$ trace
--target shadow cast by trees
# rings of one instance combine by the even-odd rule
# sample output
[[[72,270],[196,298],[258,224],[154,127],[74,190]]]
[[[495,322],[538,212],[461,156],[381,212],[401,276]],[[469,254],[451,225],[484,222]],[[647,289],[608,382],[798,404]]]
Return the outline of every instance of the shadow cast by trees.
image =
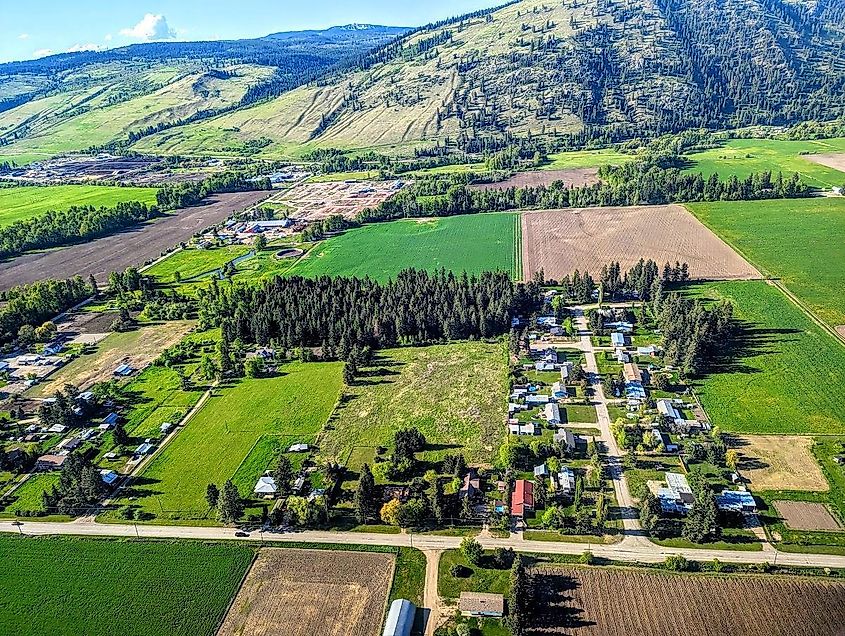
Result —
[[[584,611],[577,603],[576,591],[580,586],[579,582],[573,577],[562,573],[545,572],[540,576],[533,577],[533,595],[532,604],[535,610],[531,612],[527,634],[544,634],[548,633],[567,634],[577,633],[579,629],[597,625],[594,621],[587,620],[584,615]]]
[[[701,374],[699,378],[704,379],[712,375],[731,373],[750,374],[760,373],[761,370],[747,363],[750,358],[762,356],[777,355],[781,354],[783,344],[789,342],[796,341],[801,333],[798,329],[782,328],[784,329],[762,328],[746,321],[736,320],[736,335],[720,349],[715,357],[711,359],[706,372]]]

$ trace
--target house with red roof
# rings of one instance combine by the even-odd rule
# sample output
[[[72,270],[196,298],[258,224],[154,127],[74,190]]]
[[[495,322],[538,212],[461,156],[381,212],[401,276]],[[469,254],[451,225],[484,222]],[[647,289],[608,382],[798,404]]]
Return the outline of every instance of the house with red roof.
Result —
[[[534,486],[533,482],[526,480],[516,480],[515,487],[512,497],[511,504],[511,515],[519,517],[524,517],[525,513],[533,511],[534,507]]]

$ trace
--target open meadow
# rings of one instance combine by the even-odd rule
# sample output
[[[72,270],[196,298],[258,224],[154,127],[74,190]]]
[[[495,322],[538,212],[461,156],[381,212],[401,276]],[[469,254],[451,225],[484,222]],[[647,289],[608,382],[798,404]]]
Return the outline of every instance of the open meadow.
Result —
[[[730,300],[734,307],[734,316],[744,323],[743,334],[722,367],[702,380],[697,389],[702,404],[713,422],[727,432],[761,434],[837,434],[845,432],[845,394],[840,389],[845,383],[845,347],[832,336],[813,322],[777,288],[762,281],[704,283],[691,287],[692,292],[714,300]]]
[[[208,275],[222,268],[225,264],[248,254],[251,250],[249,246],[237,245],[211,249],[204,249],[194,248],[178,250],[167,258],[156,263],[143,273],[153,276],[161,282],[168,283],[174,283],[177,273],[181,281],[188,281]]]
[[[740,455],[738,468],[752,490],[790,490],[825,491],[830,488],[812,452],[814,438],[806,436],[782,435],[749,435],[731,437],[731,447],[736,448]]]
[[[407,220],[367,225],[328,239],[316,246],[303,258],[296,262],[288,274],[315,277],[322,275],[365,276],[384,281],[409,267],[431,271],[443,268],[457,272],[476,274],[486,271],[503,270],[518,278],[520,274],[519,239],[519,215],[510,213],[489,213],[442,218]]]
[[[38,538],[3,535],[0,539],[0,560],[3,564],[3,575],[0,579],[0,633],[21,636],[73,636],[84,633],[88,636],[113,636],[117,634],[131,634],[139,636],[213,636],[255,554],[251,547],[232,544],[212,544],[186,541],[146,542],[113,539],[95,540],[64,538]]]
[[[415,426],[424,434],[429,444],[441,450],[423,452],[422,457],[462,452],[469,462],[491,462],[504,437],[507,372],[505,354],[500,343],[466,342],[419,348],[404,348],[378,352],[372,366],[361,372],[355,386],[348,389],[321,442],[321,454],[338,458],[356,471],[364,461],[369,449],[371,456],[378,445],[389,446],[396,430],[404,426]]]
[[[218,636],[351,636],[370,636],[380,632],[394,570],[395,556],[389,553],[324,550],[306,550],[283,548],[266,548],[259,554],[218,631]]]
[[[823,198],[746,202],[726,202],[690,204],[689,208],[701,221],[736,249],[764,274],[781,278],[784,285],[831,327],[845,325],[845,242],[845,197],[827,197]]]
[[[156,188],[105,186],[73,185],[57,185],[53,186],[20,186],[0,188],[0,227],[51,211],[63,211],[75,206],[111,207],[121,202],[137,201],[151,205],[156,203]]]
[[[265,437],[283,438],[282,447],[298,442],[311,443],[330,415],[341,390],[341,365],[337,363],[292,363],[282,366],[277,377],[261,379],[244,379],[233,385],[215,389],[213,395],[187,423],[185,427],[137,477],[124,503],[129,503],[128,497],[138,497],[130,501],[144,513],[151,514],[160,520],[204,520],[208,515],[208,507],[204,498],[207,485],[212,482],[221,487],[225,481],[233,477],[254,450],[263,454],[266,447],[258,443]],[[255,468],[256,474],[243,477],[241,482],[253,485],[262,472],[269,468],[273,457],[264,455],[266,462],[250,462]],[[241,496],[250,496],[252,492],[241,492]]]
[[[577,568],[546,565],[530,569],[535,588],[534,601],[540,609],[529,618],[528,634],[550,634],[618,636],[709,636],[713,634],[740,634],[748,636],[840,634],[845,617],[845,582],[800,578],[704,576],[679,575],[618,568]]]

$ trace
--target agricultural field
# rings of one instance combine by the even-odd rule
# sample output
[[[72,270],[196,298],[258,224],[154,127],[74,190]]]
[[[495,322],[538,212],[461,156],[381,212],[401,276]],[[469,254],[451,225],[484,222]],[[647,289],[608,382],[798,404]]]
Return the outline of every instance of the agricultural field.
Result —
[[[747,202],[730,202],[689,204],[689,208],[699,219],[738,251],[764,274],[780,278],[783,284],[825,322],[832,327],[844,326],[841,331],[845,334],[845,270],[842,265],[845,261],[845,197],[825,197],[809,199]]]
[[[332,636],[374,635],[380,632],[395,565],[395,555],[386,553],[268,548],[260,552],[218,631],[218,636],[262,635],[267,636],[310,636],[317,633]]]
[[[502,181],[489,183],[485,183],[469,186],[473,189],[484,190],[495,190],[513,188],[520,188],[544,186],[548,186],[557,181],[562,181],[566,187],[578,187],[598,183],[598,170],[594,168],[571,168],[559,170],[542,170],[519,172]]]
[[[486,271],[503,270],[518,278],[520,273],[519,238],[519,215],[510,213],[490,213],[431,219],[404,220],[367,225],[328,239],[316,246],[290,269],[289,274],[313,277],[324,275],[367,276],[383,282],[409,267],[432,271],[443,268],[457,272],[476,274]]]
[[[655,260],[659,264],[678,261],[688,263],[692,278],[715,279],[746,279],[759,277],[758,272],[680,205],[614,208],[595,208],[526,212],[522,214],[523,279],[528,280],[542,269],[547,279],[559,279],[579,269],[597,275],[603,266],[618,260],[624,271],[642,258]]]
[[[144,273],[154,277],[159,281],[165,283],[174,283],[177,272],[181,281],[188,282],[221,269],[226,263],[246,255],[251,251],[251,247],[238,245],[220,248],[206,249],[193,248],[178,250],[167,258],[146,269]]]
[[[702,380],[697,387],[700,401],[713,422],[727,432],[749,434],[815,435],[845,432],[845,394],[834,389],[845,384],[845,348],[831,335],[815,324],[777,288],[761,281],[703,283],[690,288],[693,292],[715,300],[730,300],[734,307],[734,316],[744,323],[743,335],[723,366]]]
[[[624,569],[576,568],[548,565],[530,569],[535,585],[535,600],[541,609],[529,619],[528,633],[541,632],[545,634],[624,636],[635,634],[643,636],[708,636],[712,634],[741,634],[745,636],[769,636],[773,634],[788,634],[797,636],[840,633],[845,616],[845,583],[825,580],[766,577],[691,576]]]
[[[613,149],[601,149],[597,150],[585,150],[556,153],[548,155],[549,163],[542,167],[548,170],[561,170],[579,168],[597,168],[608,165],[620,165],[635,160],[637,156],[622,153]]]
[[[750,435],[731,438],[731,447],[736,448],[740,455],[739,469],[752,490],[789,490],[822,491],[828,490],[828,485],[822,472],[812,453],[814,438],[803,436],[771,435]]]
[[[0,539],[0,559],[5,566],[0,581],[0,633],[27,636],[85,634],[89,636],[112,636],[116,634],[134,634],[140,636],[213,636],[215,631],[253,558],[253,549],[235,544],[212,544],[186,541],[154,542],[60,538],[38,538],[3,535]]]
[[[727,141],[719,147],[688,155],[687,159],[691,162],[688,172],[701,172],[705,178],[717,172],[723,179],[733,175],[743,179],[753,172],[770,171],[776,174],[779,170],[786,175],[797,172],[805,183],[812,186],[828,188],[845,184],[845,173],[827,165],[823,162],[830,163],[830,158],[823,155],[845,153],[845,138],[793,141],[762,139],[736,139]]]
[[[202,393],[200,387],[187,391],[182,389],[180,378],[175,367],[150,366],[124,388],[123,393],[128,396],[131,409],[126,415],[126,431],[129,436],[142,440],[149,437],[155,438],[160,435],[160,426],[166,422],[177,424],[198,401]],[[188,377],[196,365],[182,368]]]
[[[217,389],[178,434],[143,471],[133,485],[131,502],[145,514],[153,515],[161,521],[178,520],[198,520],[208,522],[208,508],[204,498],[207,485],[212,482],[220,486],[234,475],[263,437],[283,437],[282,447],[298,442],[311,443],[330,415],[341,390],[341,365],[337,363],[292,363],[282,367],[279,376],[265,379],[244,379],[233,385]],[[267,464],[261,466],[252,461],[257,474],[242,478],[242,483],[254,483],[267,467],[272,457],[267,457]],[[252,493],[242,492],[243,497]]]
[[[429,444],[437,445],[441,450],[422,452],[421,457],[432,459],[446,452],[463,452],[468,462],[490,463],[504,438],[507,370],[505,354],[500,343],[466,342],[420,348],[404,348],[379,352],[372,366],[362,371],[358,383],[346,391],[343,401],[321,441],[321,454],[341,459],[355,471],[363,462],[364,450],[371,450],[380,445],[390,446],[395,431],[404,426],[416,426],[425,436]]]
[[[138,201],[151,205],[156,203],[156,188],[73,185],[57,185],[55,186],[21,186],[0,188],[0,227],[39,215],[49,211],[63,211],[73,206],[89,205],[96,207],[111,207],[121,202]]]
[[[788,528],[798,530],[821,531],[838,531],[843,529],[842,524],[832,515],[828,506],[822,503],[798,501],[773,501],[774,506],[777,512],[783,519]]]

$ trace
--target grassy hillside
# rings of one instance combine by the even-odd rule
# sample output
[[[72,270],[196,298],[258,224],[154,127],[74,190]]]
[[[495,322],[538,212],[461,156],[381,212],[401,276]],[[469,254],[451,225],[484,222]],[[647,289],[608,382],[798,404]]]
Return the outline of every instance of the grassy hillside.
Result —
[[[727,202],[692,204],[688,206],[699,219],[739,251],[765,274],[781,278],[785,286],[804,302],[821,318],[831,326],[845,325],[845,197],[827,197],[813,199],[749,202]]]
[[[465,18],[412,33],[397,45],[371,54],[354,68],[331,79],[297,89],[274,100],[217,119],[164,132],[143,142],[138,149],[171,152],[219,152],[265,136],[275,143],[263,149],[268,155],[290,152],[290,144],[305,143],[346,148],[386,147],[435,139],[456,141],[479,134],[568,132],[586,125],[612,128],[630,136],[697,126],[736,126],[817,118],[823,107],[826,119],[844,111],[835,98],[839,90],[828,69],[845,67],[845,52],[838,46],[845,31],[845,13],[823,2],[805,9],[782,0],[653,0],[631,3],[620,0],[566,0],[555,3],[538,0],[520,0],[492,13]]]
[[[97,207],[104,206],[112,206],[120,202],[139,201],[149,204],[156,203],[156,188],[69,185],[43,187],[27,186],[0,188],[0,226],[8,225],[16,221],[36,216],[48,211],[62,211],[74,206],[89,205]]]

